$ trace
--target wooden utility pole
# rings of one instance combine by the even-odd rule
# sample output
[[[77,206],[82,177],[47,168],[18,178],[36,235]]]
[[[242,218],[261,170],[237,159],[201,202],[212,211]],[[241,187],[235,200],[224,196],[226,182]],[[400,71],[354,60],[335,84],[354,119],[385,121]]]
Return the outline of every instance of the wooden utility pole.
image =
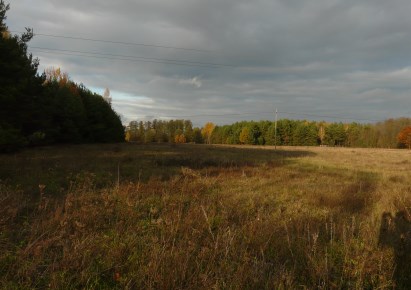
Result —
[[[276,107],[275,112],[275,150],[277,146],[277,114],[278,112]]]

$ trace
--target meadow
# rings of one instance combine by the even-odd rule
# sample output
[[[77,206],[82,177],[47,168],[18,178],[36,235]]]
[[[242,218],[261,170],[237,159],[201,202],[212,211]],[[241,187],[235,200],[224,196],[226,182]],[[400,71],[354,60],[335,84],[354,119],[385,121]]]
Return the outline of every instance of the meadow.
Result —
[[[0,288],[7,289],[295,289],[406,289],[411,283],[411,226],[410,221],[411,199],[411,150],[365,149],[318,147],[297,147],[219,146],[187,144],[106,144],[32,148],[12,155],[0,155]]]

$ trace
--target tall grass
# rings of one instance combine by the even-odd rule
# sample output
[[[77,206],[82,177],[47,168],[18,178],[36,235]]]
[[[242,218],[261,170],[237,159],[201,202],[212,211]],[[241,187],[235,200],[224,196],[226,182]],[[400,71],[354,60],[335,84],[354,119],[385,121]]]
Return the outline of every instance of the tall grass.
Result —
[[[410,201],[409,173],[402,170],[405,153],[399,151],[379,152],[368,156],[369,151],[345,150],[268,150],[198,146],[123,146],[114,152],[108,147],[94,150],[100,155],[116,155],[112,161],[114,169],[119,160],[131,159],[136,161],[134,173],[131,168],[120,169],[120,184],[116,184],[116,176],[102,180],[96,163],[94,172],[90,168],[79,167],[73,172],[64,192],[56,196],[46,186],[18,186],[10,181],[0,183],[0,284],[2,288],[105,289],[270,289],[319,288],[324,289],[407,288],[409,270],[398,270],[409,261]],[[379,159],[379,165],[371,168],[364,162]],[[28,151],[14,158],[26,158],[34,152]],[[91,151],[82,157],[90,161],[94,159]],[[102,162],[102,168],[107,169],[109,163]]]

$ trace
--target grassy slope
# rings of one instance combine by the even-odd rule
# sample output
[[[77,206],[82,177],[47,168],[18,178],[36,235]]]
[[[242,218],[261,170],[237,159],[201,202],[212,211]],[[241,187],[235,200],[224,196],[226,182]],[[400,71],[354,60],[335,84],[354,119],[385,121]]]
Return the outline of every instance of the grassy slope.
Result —
[[[385,150],[330,148],[270,148],[187,145],[123,145],[80,146],[32,149],[15,155],[0,155],[0,286],[4,288],[122,288],[141,289],[210,288],[235,289],[292,288],[305,286],[309,288],[350,288],[405,287],[411,274],[405,265],[410,263],[411,232],[409,218],[411,187],[411,152],[404,150]]]

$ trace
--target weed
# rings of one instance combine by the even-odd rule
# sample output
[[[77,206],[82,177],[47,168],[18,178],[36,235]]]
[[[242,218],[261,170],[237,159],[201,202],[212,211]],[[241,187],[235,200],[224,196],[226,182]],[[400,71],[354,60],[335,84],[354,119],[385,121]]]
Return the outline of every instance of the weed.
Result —
[[[2,164],[8,162],[9,170],[0,165],[1,181],[0,188],[0,288],[147,289],[217,288],[250,289],[294,288],[349,289],[407,287],[409,273],[405,265],[409,263],[410,192],[406,183],[411,174],[397,166],[407,166],[402,151],[387,151],[334,148],[309,148],[310,152],[296,148],[284,148],[280,150],[189,145],[122,145],[76,146],[27,150],[13,156],[2,155]],[[82,160],[74,159],[81,152]],[[377,165],[370,168],[371,161]]]

